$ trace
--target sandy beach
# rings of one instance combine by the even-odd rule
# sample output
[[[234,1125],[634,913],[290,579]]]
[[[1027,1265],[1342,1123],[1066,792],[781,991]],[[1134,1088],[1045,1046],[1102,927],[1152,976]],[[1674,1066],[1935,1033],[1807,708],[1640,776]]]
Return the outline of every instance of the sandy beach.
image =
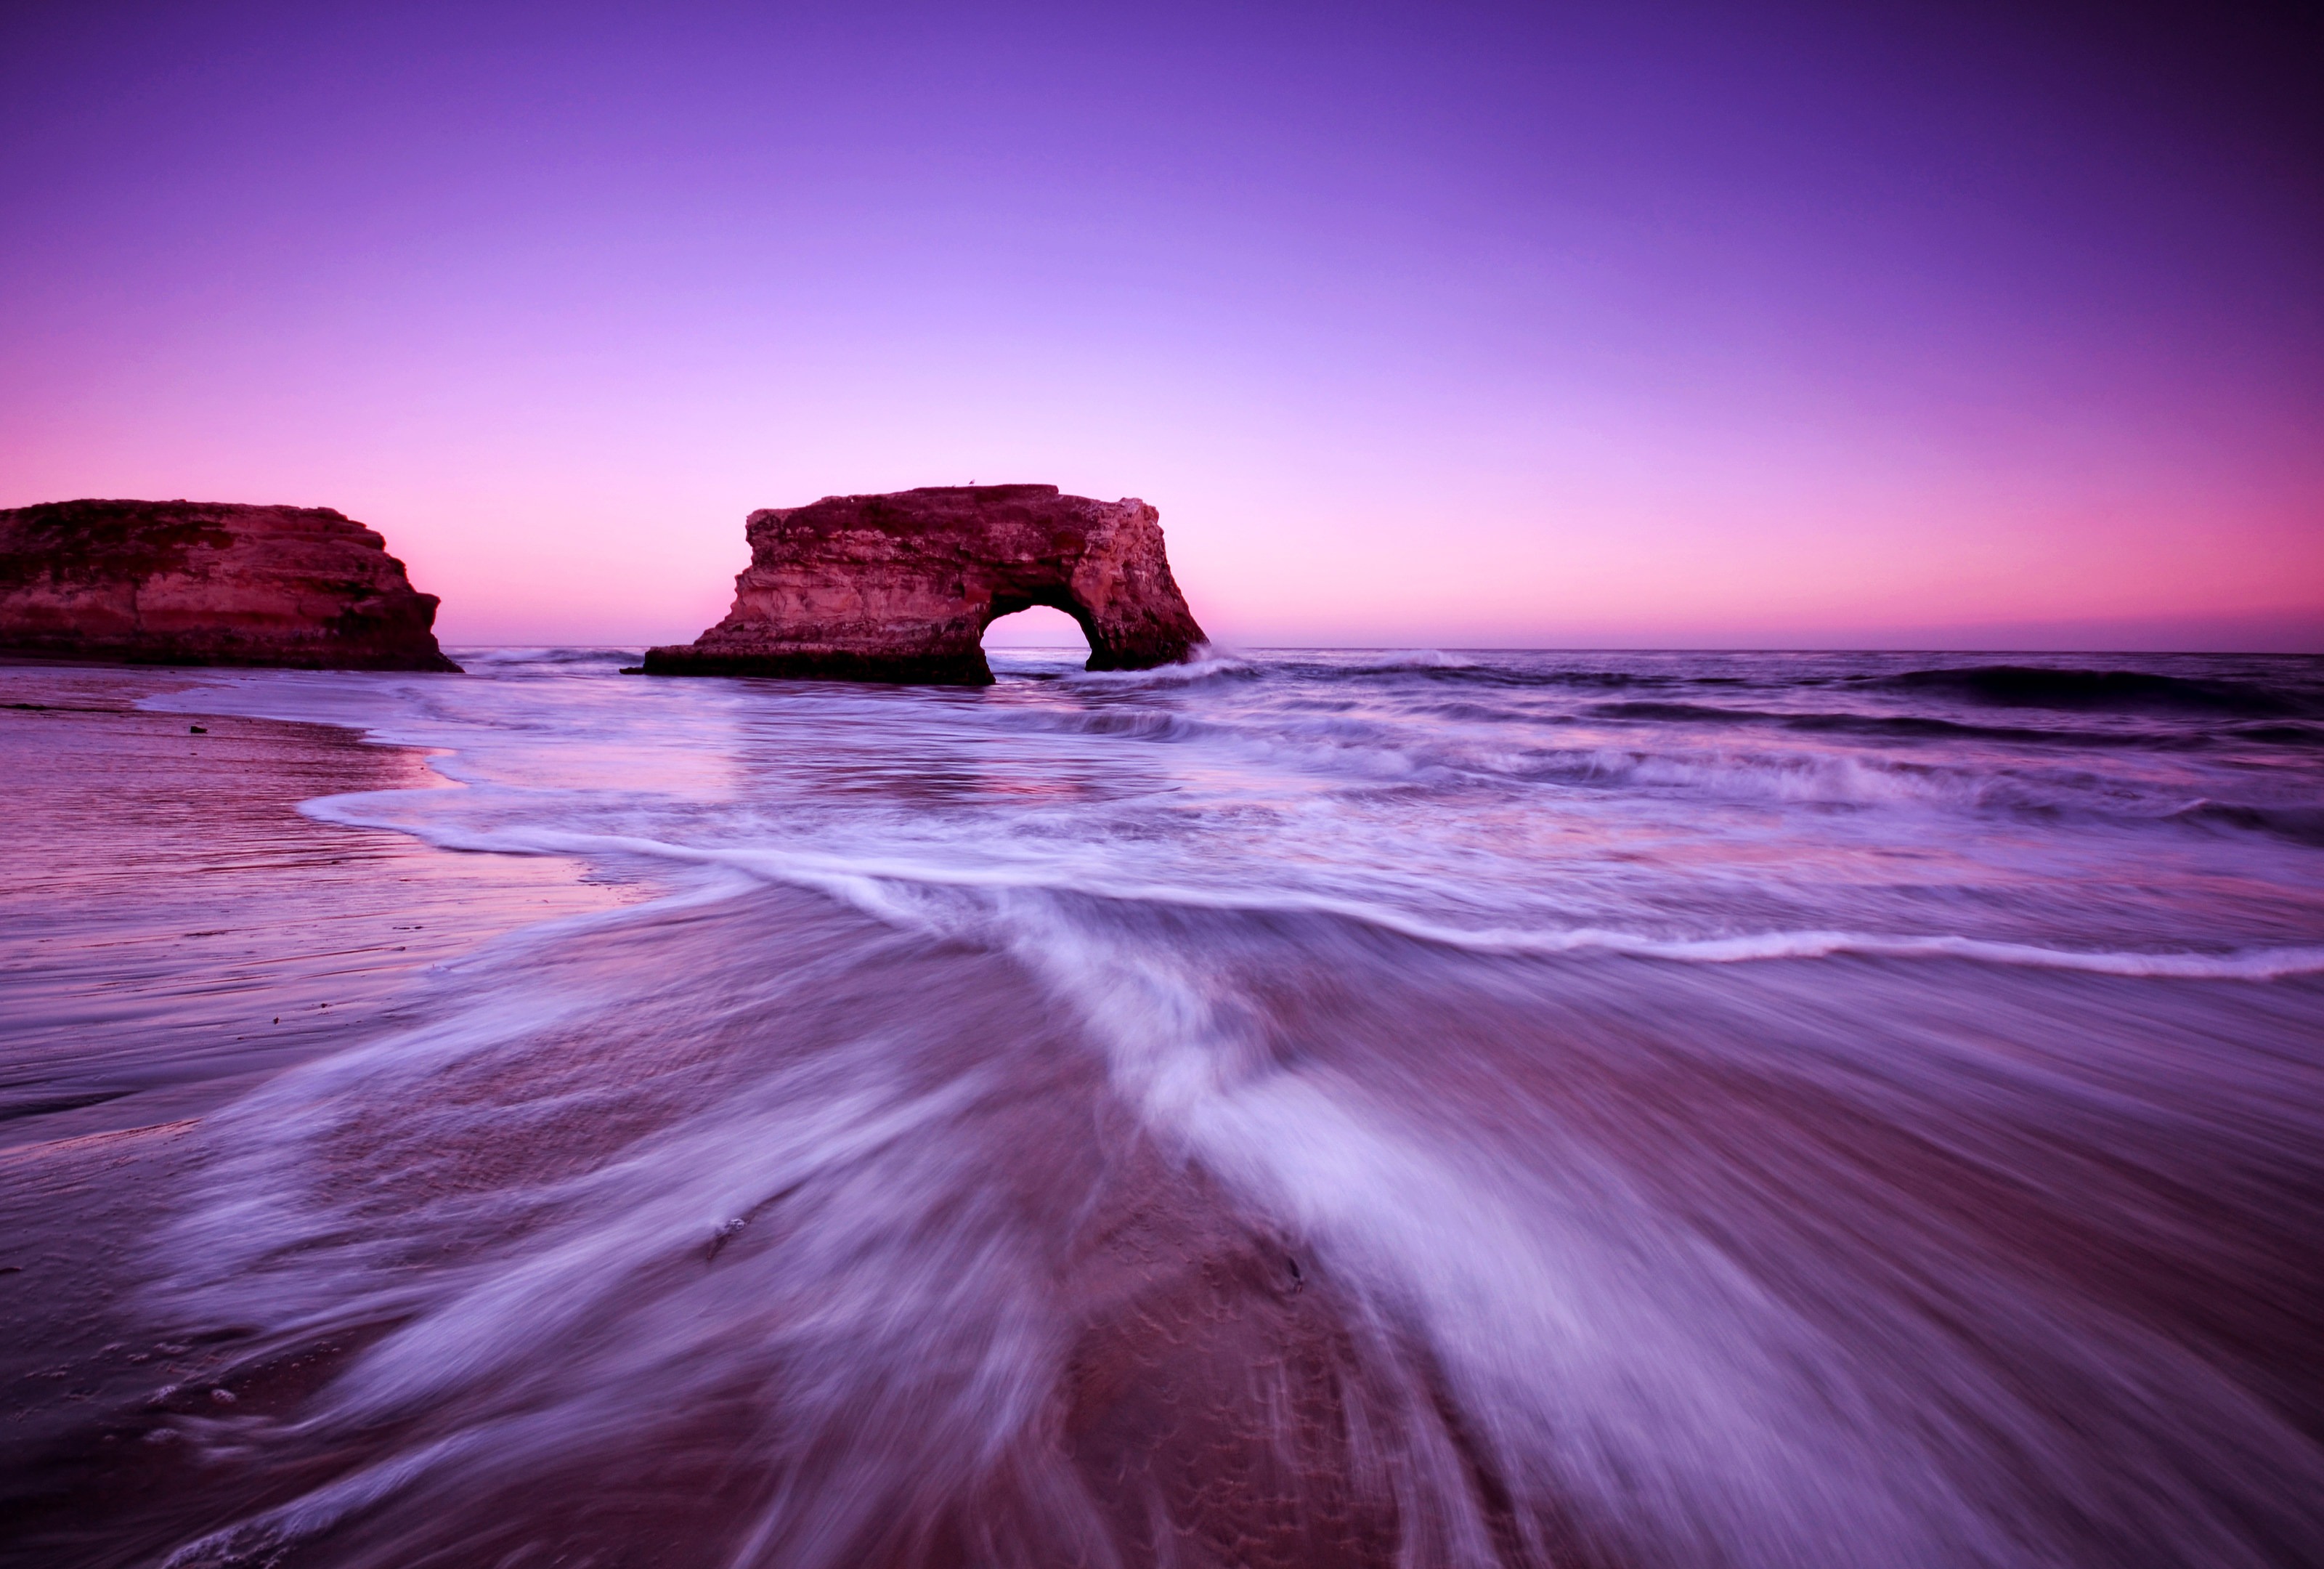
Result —
[[[0,1066],[0,1472],[12,1480],[0,1510],[28,1532],[51,1500],[84,1511],[138,1433],[122,1421],[143,1396],[216,1365],[216,1349],[155,1342],[124,1316],[138,1248],[167,1218],[189,1179],[200,1117],[276,1070],[409,1021],[420,972],[522,922],[615,905],[636,890],[586,881],[581,867],[551,858],[447,854],[396,834],[316,822],[295,810],[298,801],[340,792],[443,787],[417,750],[371,745],[345,727],[137,710],[140,697],[199,688],[201,677],[179,671],[19,662],[0,664],[0,771],[9,781],[11,831],[0,894],[0,981],[8,990],[7,1049]]]

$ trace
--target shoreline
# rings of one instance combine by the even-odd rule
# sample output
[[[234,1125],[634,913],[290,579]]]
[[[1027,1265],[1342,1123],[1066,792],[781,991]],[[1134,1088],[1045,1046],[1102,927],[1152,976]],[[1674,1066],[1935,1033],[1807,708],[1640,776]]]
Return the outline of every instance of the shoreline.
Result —
[[[285,1069],[378,1037],[420,1016],[422,973],[524,924],[631,902],[638,891],[595,881],[565,857],[451,854],[393,831],[334,826],[297,811],[300,801],[354,790],[447,787],[420,749],[374,743],[339,725],[141,710],[140,698],[199,685],[177,669],[0,664],[0,764],[10,782],[12,875],[0,889],[0,964],[11,1001],[0,1035],[0,1452],[14,1478],[0,1515],[17,1513],[44,1492],[42,1456],[75,1431],[104,1448],[93,1427],[161,1384],[197,1380],[220,1352],[156,1344],[131,1314],[145,1239],[169,1222],[199,1160],[206,1116]]]
[[[137,709],[139,699],[198,685],[150,669],[0,667],[0,763],[10,776],[17,873],[0,892],[0,974],[7,974],[15,1007],[0,1040],[0,1149],[182,1118],[291,1063],[344,1047],[359,1033],[394,1021],[412,976],[503,933],[544,918],[617,906],[633,898],[564,857],[454,854],[392,830],[342,826],[300,814],[300,802],[352,791],[448,788],[420,749],[376,743],[335,725]]]

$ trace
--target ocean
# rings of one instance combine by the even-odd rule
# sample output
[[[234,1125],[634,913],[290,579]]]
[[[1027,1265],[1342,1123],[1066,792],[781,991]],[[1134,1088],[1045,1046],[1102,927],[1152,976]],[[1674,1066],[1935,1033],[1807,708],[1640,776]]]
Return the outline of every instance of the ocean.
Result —
[[[1087,674],[1064,651],[995,651],[996,686],[977,690],[623,676],[634,650],[453,650],[470,676],[198,671],[134,699],[149,722],[327,725],[425,761],[386,785],[302,798],[283,833],[379,844],[472,878],[476,930],[372,988],[362,1020],[272,1048],[265,985],[211,986],[193,949],[170,1029],[68,1006],[85,981],[24,946],[4,983],[43,1008],[0,1028],[0,1066],[25,1110],[0,1186],[136,1124],[42,1141],[40,1117],[136,1086],[189,1095],[135,1213],[106,1220],[107,1367],[76,1408],[25,1396],[39,1444],[12,1452],[19,1561],[80,1564],[884,1564],[2287,1565],[2324,1558],[2324,660],[2206,656],[1261,651],[1142,673]],[[103,813],[70,831],[83,863],[106,859]],[[591,894],[531,909],[547,871]]]

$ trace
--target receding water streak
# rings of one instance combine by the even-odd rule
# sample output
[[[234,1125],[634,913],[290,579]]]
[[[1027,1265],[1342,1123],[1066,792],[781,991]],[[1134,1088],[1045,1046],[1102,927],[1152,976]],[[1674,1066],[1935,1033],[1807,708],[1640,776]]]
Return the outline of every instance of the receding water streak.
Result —
[[[458,652],[475,680],[276,674],[211,678],[147,709],[319,721],[430,749],[456,789],[377,790],[309,802],[310,818],[475,855],[573,857],[653,897],[521,928],[429,973],[399,1020],[260,1080],[188,1131],[183,1181],[133,1234],[123,1330],[210,1348],[200,1377],[110,1420],[125,1461],[51,1459],[67,1491],[23,1504],[43,1562],[221,1564],[2059,1565],[2314,1564],[2324,1551],[2324,671],[2315,661],[2177,660],[2011,666],[1900,656],[1267,655],[1102,678],[1038,655],[996,655],[1001,684],[979,693],[618,677],[615,656]]]

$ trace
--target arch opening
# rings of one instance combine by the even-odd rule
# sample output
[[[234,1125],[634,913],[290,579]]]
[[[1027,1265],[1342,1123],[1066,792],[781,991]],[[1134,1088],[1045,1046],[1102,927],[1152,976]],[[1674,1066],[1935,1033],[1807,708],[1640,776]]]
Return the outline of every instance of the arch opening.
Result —
[[[1084,617],[1067,605],[1040,600],[996,596],[979,641],[987,653],[1016,651],[1071,654],[1077,664],[1088,660],[1095,645]]]

